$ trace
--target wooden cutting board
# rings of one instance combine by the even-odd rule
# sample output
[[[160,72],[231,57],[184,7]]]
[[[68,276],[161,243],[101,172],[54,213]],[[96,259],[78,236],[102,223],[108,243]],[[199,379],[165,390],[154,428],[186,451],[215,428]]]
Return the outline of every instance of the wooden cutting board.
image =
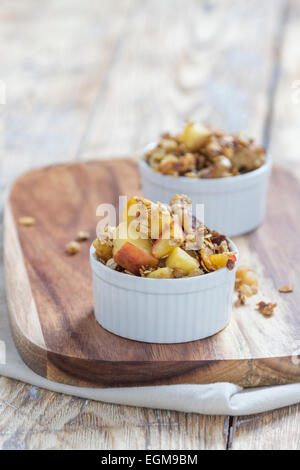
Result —
[[[75,238],[79,230],[89,230],[93,238],[97,221],[96,208],[102,202],[117,204],[119,194],[131,195],[140,193],[139,175],[135,161],[124,159],[49,167],[30,172],[17,180],[12,189],[5,216],[5,255],[7,294],[12,332],[19,351],[26,364],[43,377],[66,384],[107,387],[164,384],[201,383],[228,381],[245,386],[280,384],[300,381],[300,363],[296,355],[300,353],[300,291],[298,287],[300,274],[300,255],[299,244],[300,184],[291,174],[276,167],[272,174],[267,216],[264,225],[249,235],[235,239],[241,253],[241,262],[250,266],[258,273],[260,285],[259,294],[248,301],[247,306],[233,308],[232,319],[228,327],[213,337],[195,342],[167,345],[149,344],[123,339],[104,330],[96,321],[93,314],[92,284],[88,253],[91,240],[82,243],[80,252],[73,257],[65,254],[65,243]],[[279,303],[272,318],[264,318],[254,306],[261,300]],[[31,227],[18,226],[18,218],[25,215],[34,216],[36,223]],[[288,294],[279,294],[278,287],[292,283],[295,292]]]

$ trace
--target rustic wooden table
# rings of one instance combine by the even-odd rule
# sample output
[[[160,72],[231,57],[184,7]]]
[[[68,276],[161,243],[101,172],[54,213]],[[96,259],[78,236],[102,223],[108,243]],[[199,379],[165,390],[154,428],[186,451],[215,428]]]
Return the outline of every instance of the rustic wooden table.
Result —
[[[129,154],[154,138],[163,130],[173,129],[186,117],[202,120],[232,131],[244,129],[267,146],[276,161],[293,169],[300,175],[298,140],[300,117],[300,51],[299,47],[300,3],[296,0],[207,1],[189,0],[103,0],[96,2],[73,0],[41,2],[34,0],[2,0],[0,14],[0,146],[0,183],[1,213],[7,188],[18,175],[33,167],[68,161]],[[0,445],[2,449],[258,449],[299,449],[299,405],[249,417],[209,416],[119,406],[85,400],[50,392],[2,377],[0,381]],[[1,249],[0,292],[1,314],[6,314],[2,256]]]

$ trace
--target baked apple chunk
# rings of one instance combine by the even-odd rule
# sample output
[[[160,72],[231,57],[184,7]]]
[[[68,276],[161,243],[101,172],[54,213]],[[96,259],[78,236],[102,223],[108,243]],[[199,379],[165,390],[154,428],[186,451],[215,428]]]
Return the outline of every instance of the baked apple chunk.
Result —
[[[146,239],[139,236],[135,239],[132,238],[127,234],[124,239],[121,235],[124,227],[124,222],[119,225],[119,230],[117,230],[117,237],[114,241],[113,246],[113,258],[116,263],[128,271],[134,274],[138,274],[140,266],[153,266],[157,265],[158,261],[152,254],[152,243],[150,239]],[[119,234],[120,238],[117,238]]]
[[[185,235],[182,228],[178,222],[173,220],[170,225],[164,228],[160,237],[154,244],[152,250],[152,254],[157,258],[162,258],[166,256],[174,250],[178,246],[182,245],[185,239]]]
[[[170,268],[179,269],[183,270],[186,275],[187,275],[191,272],[199,267],[199,261],[195,258],[194,258],[181,248],[180,247],[176,247],[170,254],[167,258],[166,261],[166,266]]]

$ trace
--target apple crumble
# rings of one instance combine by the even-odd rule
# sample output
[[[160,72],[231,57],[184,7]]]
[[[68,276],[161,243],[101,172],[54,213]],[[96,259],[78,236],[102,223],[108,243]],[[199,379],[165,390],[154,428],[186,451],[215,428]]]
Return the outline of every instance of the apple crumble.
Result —
[[[192,215],[191,201],[187,196],[179,194],[173,197],[169,205],[158,202],[154,203],[148,199],[141,197],[131,197],[123,214],[123,219],[117,227],[106,226],[93,243],[96,256],[102,263],[113,269],[124,273],[143,277],[163,279],[178,278],[197,276],[212,272],[225,267],[231,271],[235,266],[236,257],[226,236],[210,230]]]
[[[264,148],[255,144],[253,139],[246,137],[240,133],[235,135],[216,130],[199,123],[188,123],[185,127],[180,135],[163,134],[155,147],[147,152],[144,156],[145,160],[152,169],[165,175],[192,177],[190,178],[220,178],[240,175],[260,168],[266,162],[266,153]]]

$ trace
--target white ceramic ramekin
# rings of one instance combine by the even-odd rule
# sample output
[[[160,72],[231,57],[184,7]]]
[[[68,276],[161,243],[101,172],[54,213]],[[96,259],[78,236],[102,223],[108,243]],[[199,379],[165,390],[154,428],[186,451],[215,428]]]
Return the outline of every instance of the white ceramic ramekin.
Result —
[[[231,271],[225,268],[201,276],[177,279],[154,279],[137,277],[115,271],[107,267],[95,258],[95,249],[91,245],[90,254],[90,261],[93,274],[95,317],[102,327],[117,335],[134,340],[153,343],[178,343],[198,340],[212,335],[223,329],[228,324],[232,308],[232,300],[234,287],[236,267]],[[236,246],[231,242],[232,251],[238,252]]]
[[[265,212],[268,183],[272,165],[271,157],[268,156],[266,163],[258,169],[242,175],[225,178],[203,179],[184,177],[175,177],[155,172],[142,158],[138,161],[141,175],[143,195],[151,200],[169,203],[174,194],[179,193],[188,195],[193,200],[193,208],[198,204],[204,204],[204,224],[210,228],[230,236],[237,236],[250,232],[261,224],[264,218]],[[152,144],[144,150],[148,150],[155,145]]]

